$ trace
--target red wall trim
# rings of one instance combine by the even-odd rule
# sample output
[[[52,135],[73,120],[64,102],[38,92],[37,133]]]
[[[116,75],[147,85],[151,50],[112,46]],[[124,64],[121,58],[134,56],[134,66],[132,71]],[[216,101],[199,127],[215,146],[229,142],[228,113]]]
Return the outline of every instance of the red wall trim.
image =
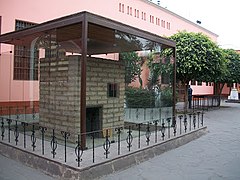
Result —
[[[0,102],[0,115],[18,114],[32,114],[33,112],[38,113],[39,111],[39,101],[13,101],[11,102]]]

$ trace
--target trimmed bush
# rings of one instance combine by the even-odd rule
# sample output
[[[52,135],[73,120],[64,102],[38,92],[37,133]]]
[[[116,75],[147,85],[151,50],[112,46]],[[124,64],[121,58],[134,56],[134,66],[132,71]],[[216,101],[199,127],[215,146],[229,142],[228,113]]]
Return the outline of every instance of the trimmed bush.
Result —
[[[129,108],[151,108],[155,106],[155,99],[154,92],[152,91],[147,90],[143,89],[128,87],[125,92],[126,98],[126,106]]]
[[[163,90],[162,89],[161,96],[161,103],[162,107],[168,107],[173,106],[173,96],[172,89],[168,87],[166,88]]]

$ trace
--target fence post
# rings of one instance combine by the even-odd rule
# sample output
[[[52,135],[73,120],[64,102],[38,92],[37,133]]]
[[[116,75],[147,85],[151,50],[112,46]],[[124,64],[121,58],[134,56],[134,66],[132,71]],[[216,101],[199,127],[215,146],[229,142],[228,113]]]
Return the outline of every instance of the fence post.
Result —
[[[141,127],[142,123],[138,123],[137,125],[138,129],[138,148],[140,148],[140,143],[141,131]]]
[[[11,119],[7,119],[8,127],[8,141],[10,144],[10,133],[11,129],[10,124],[11,126],[12,120]]]
[[[81,158],[83,153],[83,149],[81,145],[80,144],[80,135],[78,135],[78,140],[76,141],[77,145],[75,148],[75,154],[77,157],[76,161],[78,162],[78,168],[80,166],[80,162],[83,160]]]
[[[191,121],[192,117],[192,114],[190,112],[189,117],[189,131],[191,131],[191,123],[192,119]]]
[[[150,122],[148,122],[146,129],[146,135],[145,133],[147,145],[149,145],[151,133],[150,128]]]
[[[156,121],[153,121],[155,129],[155,143],[157,143],[157,128],[158,120],[154,120]]]
[[[162,140],[164,140],[165,134],[165,125],[164,120],[163,118],[161,130],[162,136]]]
[[[109,151],[111,143],[109,140],[108,129],[106,129],[106,134],[105,141],[103,145],[104,151],[105,149],[104,156],[105,154],[107,159],[108,158],[108,154],[111,153]]]
[[[70,135],[70,133],[69,132],[61,131],[61,133],[64,139],[64,149],[65,161],[66,163],[67,155],[66,150],[67,152],[66,148],[67,140]]]
[[[130,150],[132,146],[133,137],[132,134],[131,126],[129,126],[128,133],[127,131],[128,135],[126,139],[128,146],[127,147],[130,153]]]
[[[57,146],[57,142],[55,134],[55,130],[53,129],[52,139],[50,143],[51,143],[51,149],[52,149],[51,153],[53,154],[53,158],[55,158]]]
[[[21,122],[22,126],[23,126],[24,134],[24,148],[26,148],[26,126],[28,126],[28,123],[24,122]]]
[[[19,122],[15,121],[15,128],[14,133],[16,145],[17,145],[18,141],[19,134],[18,127],[18,123]]]
[[[44,155],[44,133],[46,132],[47,128],[46,127],[42,127],[40,126],[39,128],[41,132],[42,136],[42,155]]]
[[[123,127],[118,127],[120,128],[116,128],[115,131],[117,131],[118,139],[118,155],[120,155],[120,147],[121,143],[120,145],[121,139],[120,138],[121,132],[123,129]]]
[[[32,128],[32,133],[31,138],[33,150],[34,152],[36,145],[35,146],[36,143],[35,131],[35,127],[33,123]]]

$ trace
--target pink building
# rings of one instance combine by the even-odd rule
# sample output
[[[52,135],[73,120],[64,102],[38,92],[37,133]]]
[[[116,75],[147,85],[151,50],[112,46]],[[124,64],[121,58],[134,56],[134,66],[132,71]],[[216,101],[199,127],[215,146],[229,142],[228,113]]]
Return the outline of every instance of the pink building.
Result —
[[[210,37],[213,41],[217,41],[218,36],[214,33],[164,8],[146,0],[136,0],[132,1],[128,0],[97,0],[77,0],[79,1],[71,0],[66,1],[52,0],[33,1],[29,0],[18,1],[16,0],[9,0],[7,1],[2,1],[0,8],[0,34],[4,34],[16,30],[61,17],[75,13],[85,11],[105,17],[154,34],[165,37],[173,35],[179,31],[184,30],[191,32],[201,32]],[[34,73],[30,77],[31,67],[26,66],[27,62],[24,63],[23,59],[20,60],[22,49],[8,45],[0,44],[0,97],[0,105],[25,106],[30,106],[34,103],[38,103],[39,97],[39,89],[38,74]],[[202,83],[201,85],[196,83],[196,84],[192,86],[194,94],[213,94],[213,87],[212,83]],[[147,77],[148,73],[145,74]]]

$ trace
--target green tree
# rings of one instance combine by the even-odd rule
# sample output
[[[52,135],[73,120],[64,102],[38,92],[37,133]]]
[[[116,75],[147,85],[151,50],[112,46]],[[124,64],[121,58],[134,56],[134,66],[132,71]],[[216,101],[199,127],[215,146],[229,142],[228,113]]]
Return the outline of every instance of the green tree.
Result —
[[[222,49],[223,54],[226,68],[224,73],[220,76],[212,80],[215,84],[214,93],[220,97],[223,88],[226,82],[227,83],[240,83],[240,54],[238,54],[235,50],[231,49]]]
[[[182,31],[177,33],[169,38],[176,42],[176,51],[177,79],[179,81],[185,86],[185,102],[186,102],[187,86],[186,86],[189,82],[191,80],[203,81],[212,82],[211,80],[223,75],[226,70],[225,63],[221,49],[212,41],[205,35],[201,33],[196,33],[190,32]]]
[[[236,50],[230,49],[224,49],[223,52],[224,52],[224,56],[227,62],[227,68],[229,72],[227,78],[226,82],[229,83],[240,83],[240,54],[235,51]]]
[[[124,61],[125,67],[125,80],[126,84],[128,84],[136,80],[137,76],[140,84],[140,87],[142,87],[142,83],[141,74],[142,70],[141,68],[142,64],[142,60],[141,59],[136,52],[125,52],[120,54],[120,59]]]
[[[148,59],[147,64],[150,71],[150,76],[148,80],[148,88],[151,89],[152,89],[152,87],[159,84],[158,80],[160,76],[166,76],[166,75],[170,77],[173,73],[173,64],[171,64],[170,60],[170,56],[165,56],[165,55],[164,51],[160,52],[156,52],[158,53],[153,52],[148,55]]]
[[[190,80],[194,80],[205,81],[209,79],[217,78],[223,72],[221,68],[224,63],[222,53],[219,47],[206,36],[201,33],[195,33],[191,32],[181,31],[174,35],[169,38],[176,41],[176,47],[177,57],[176,55],[177,63],[177,79],[183,83],[187,84]]]

